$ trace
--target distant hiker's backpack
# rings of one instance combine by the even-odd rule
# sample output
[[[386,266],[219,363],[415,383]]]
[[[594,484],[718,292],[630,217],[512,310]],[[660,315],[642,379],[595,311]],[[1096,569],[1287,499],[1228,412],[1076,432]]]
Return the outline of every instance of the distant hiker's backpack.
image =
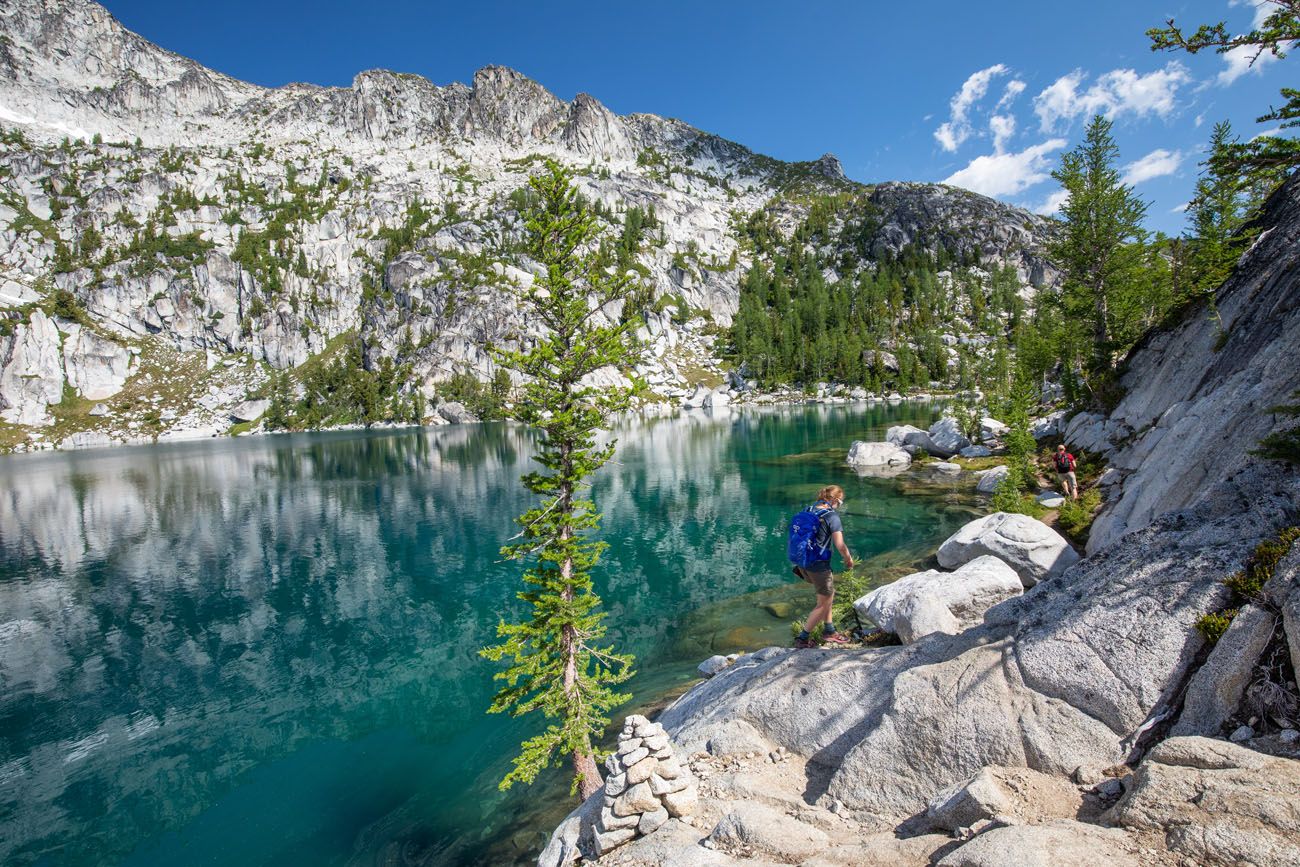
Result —
[[[788,537],[788,559],[795,566],[805,568],[813,563],[829,559],[829,537],[825,546],[819,546],[816,541],[823,516],[830,510],[824,509],[807,508],[795,515],[790,522]]]
[[[1074,470],[1075,460],[1072,455],[1068,453],[1058,454],[1054,456],[1055,466],[1058,473],[1067,473]]]

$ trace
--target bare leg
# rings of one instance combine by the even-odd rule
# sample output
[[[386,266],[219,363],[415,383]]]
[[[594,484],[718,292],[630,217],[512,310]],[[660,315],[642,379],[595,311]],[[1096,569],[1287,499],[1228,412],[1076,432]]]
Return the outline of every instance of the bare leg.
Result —
[[[817,603],[807,620],[804,626],[804,630],[810,634],[818,624],[823,623],[830,618],[832,596],[826,596],[819,594],[817,596]]]

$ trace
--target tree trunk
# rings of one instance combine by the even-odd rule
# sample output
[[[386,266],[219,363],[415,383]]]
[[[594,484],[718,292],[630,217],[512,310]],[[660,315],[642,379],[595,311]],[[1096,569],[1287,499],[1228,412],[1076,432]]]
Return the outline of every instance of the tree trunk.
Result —
[[[572,763],[575,774],[579,778],[578,791],[582,801],[601,788],[604,782],[589,744],[585,744],[585,749],[576,749],[572,755]],[[579,638],[572,625],[564,626],[561,638],[561,650],[564,660],[563,688],[566,695],[572,702],[576,697],[578,674]],[[565,584],[561,596],[567,602],[573,600],[573,588],[571,583],[573,564],[571,559],[566,558],[561,565],[561,574]],[[563,485],[560,492],[560,510],[567,514],[572,507],[573,490],[567,485]],[[562,526],[560,535],[563,540],[572,539],[573,529],[567,525]],[[568,458],[566,451],[563,469],[567,470]]]
[[[1094,288],[1095,317],[1094,328],[1094,353],[1098,369],[1104,371],[1110,369],[1110,355],[1108,321],[1108,306],[1104,285],[1097,284]]]

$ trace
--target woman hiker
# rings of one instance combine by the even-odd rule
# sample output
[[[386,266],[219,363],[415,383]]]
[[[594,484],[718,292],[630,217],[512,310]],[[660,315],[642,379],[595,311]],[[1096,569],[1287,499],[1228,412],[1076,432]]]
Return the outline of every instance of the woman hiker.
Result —
[[[826,643],[845,644],[849,640],[838,633],[832,619],[832,608],[834,597],[834,578],[830,568],[830,551],[832,544],[839,553],[846,570],[854,568],[854,561],[844,541],[841,517],[835,511],[844,503],[844,491],[839,485],[828,485],[819,492],[812,511],[820,517],[813,546],[820,554],[805,567],[795,566],[794,571],[799,577],[813,585],[816,591],[817,603],[795,641],[796,648],[812,647],[811,633],[819,623],[825,623],[823,638]]]

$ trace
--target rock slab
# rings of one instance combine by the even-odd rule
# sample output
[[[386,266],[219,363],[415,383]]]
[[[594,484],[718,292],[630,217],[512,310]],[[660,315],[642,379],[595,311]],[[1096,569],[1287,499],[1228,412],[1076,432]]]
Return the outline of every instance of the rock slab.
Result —
[[[1017,572],[997,557],[984,555],[964,564],[954,572],[931,570],[911,574],[869,592],[854,603],[855,610],[885,631],[895,633],[908,644],[936,630],[952,634],[982,621],[984,612],[992,606],[1024,591],[1022,582]],[[943,618],[931,621],[936,628],[927,629],[917,618],[917,613],[927,613],[922,598],[932,600],[950,616],[951,628],[943,628]]]
[[[1156,746],[1137,770],[1132,788],[1115,809],[1113,819],[1124,828],[1164,832],[1168,848],[1202,864],[1300,864],[1300,761],[1271,757],[1240,746],[1200,737],[1173,737]]]
[[[999,512],[969,522],[941,545],[937,553],[939,564],[947,568],[955,568],[984,555],[994,555],[1012,567],[1020,577],[1026,589],[1041,581],[1058,576],[1081,558],[1063,537],[1044,524],[1026,515]]]

